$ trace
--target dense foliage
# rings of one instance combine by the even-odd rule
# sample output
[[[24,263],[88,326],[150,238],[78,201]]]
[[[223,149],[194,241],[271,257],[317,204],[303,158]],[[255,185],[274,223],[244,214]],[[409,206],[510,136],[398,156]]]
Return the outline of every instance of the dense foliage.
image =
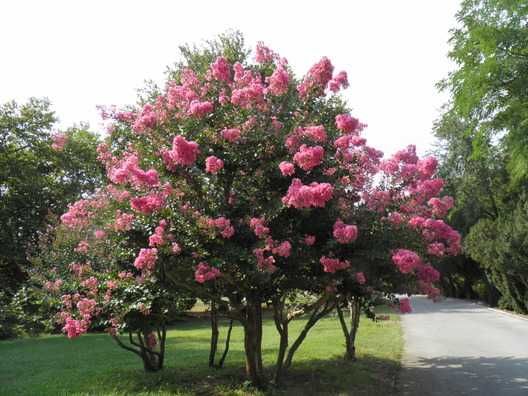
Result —
[[[13,309],[7,307],[20,286],[27,278],[29,266],[28,255],[36,254],[35,248],[40,232],[44,232],[47,224],[63,212],[71,201],[93,191],[101,182],[103,168],[96,161],[95,149],[98,143],[98,137],[81,126],[60,133],[52,130],[56,119],[47,100],[32,99],[24,104],[10,102],[0,106],[0,225],[0,301],[0,337],[13,335],[13,327],[7,324],[17,320],[12,310],[18,310],[24,304],[15,304]],[[25,289],[20,292],[24,294],[33,294]]]
[[[457,203],[451,215],[451,221],[465,236],[465,256],[452,260],[443,279],[452,294],[473,298],[482,298],[493,304],[499,302],[500,306],[522,312],[528,312],[528,266],[523,246],[526,231],[525,214],[527,181],[526,176],[528,146],[526,142],[528,97],[526,92],[528,63],[528,5],[524,2],[504,0],[469,0],[463,2],[458,15],[459,27],[452,32],[450,56],[458,66],[440,86],[451,93],[452,99],[435,131],[440,140],[441,174],[447,181],[447,192],[457,197]]]

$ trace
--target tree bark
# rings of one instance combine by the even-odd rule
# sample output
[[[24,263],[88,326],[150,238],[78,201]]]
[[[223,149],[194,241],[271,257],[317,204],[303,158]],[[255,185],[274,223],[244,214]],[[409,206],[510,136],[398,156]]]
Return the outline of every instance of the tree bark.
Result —
[[[210,351],[209,356],[209,367],[215,367],[215,360],[218,343],[219,334],[218,325],[218,314],[216,305],[215,301],[211,301],[210,315],[211,329]]]
[[[258,388],[264,388],[264,382],[262,366],[261,344],[262,338],[262,312],[260,300],[256,299],[254,300],[248,300],[245,310],[245,317],[243,321],[244,331],[244,343],[246,358],[246,374],[254,386]]]

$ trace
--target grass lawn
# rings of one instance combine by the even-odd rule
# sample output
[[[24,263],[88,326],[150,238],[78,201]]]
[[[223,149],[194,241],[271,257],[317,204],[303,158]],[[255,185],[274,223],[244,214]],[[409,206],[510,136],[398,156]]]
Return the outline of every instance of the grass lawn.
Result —
[[[165,370],[159,373],[144,373],[138,357],[118,347],[107,334],[91,334],[72,340],[56,335],[34,338],[0,342],[0,395],[169,395],[257,395],[264,394],[244,385],[244,362],[242,329],[238,326],[233,329],[231,346],[224,370],[208,369],[207,364],[210,330],[208,320],[196,319],[177,326],[168,332]],[[394,381],[399,369],[403,343],[398,314],[390,313],[390,320],[373,322],[363,317],[360,327],[357,346],[358,361],[354,362],[343,361],[344,341],[337,319],[333,317],[324,318],[314,327],[296,355],[291,369],[285,377],[285,386],[280,390],[270,389],[267,394],[286,395],[315,395],[328,394],[351,395],[390,395],[394,393]],[[266,319],[264,326],[263,355],[265,364],[269,366],[274,363],[278,339],[272,320]],[[300,320],[292,322],[290,333],[292,339],[304,321]],[[223,348],[222,339],[218,345]]]

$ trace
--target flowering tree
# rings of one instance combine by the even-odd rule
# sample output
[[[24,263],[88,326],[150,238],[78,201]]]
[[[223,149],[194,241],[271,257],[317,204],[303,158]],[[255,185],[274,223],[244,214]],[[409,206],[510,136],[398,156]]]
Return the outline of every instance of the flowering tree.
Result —
[[[78,231],[77,253],[89,257],[101,242],[110,248],[97,273],[105,276],[106,286],[85,279],[78,285],[91,301],[75,305],[65,302],[64,328],[72,337],[86,331],[86,324],[101,311],[109,313],[112,332],[116,332],[138,310],[123,302],[116,291],[126,287],[138,289],[135,299],[154,290],[161,295],[183,291],[223,306],[227,316],[243,325],[247,376],[257,387],[264,384],[261,350],[263,304],[271,304],[281,340],[277,360],[277,376],[292,363],[293,355],[315,323],[342,301],[375,289],[385,291],[422,289],[434,296],[438,292],[432,285],[438,274],[422,257],[456,253],[459,247],[459,236],[437,217],[451,206],[451,200],[437,198],[443,182],[433,178],[437,162],[430,158],[419,160],[411,146],[386,160],[360,136],[365,125],[352,116],[337,92],[348,87],[346,72],[335,73],[329,58],[322,58],[298,81],[286,60],[259,43],[252,64],[240,37],[224,37],[204,50],[183,48],[184,61],[171,71],[165,88],[152,90],[138,107],[125,110],[109,109],[103,113],[110,133],[106,143],[98,146],[99,157],[107,169],[108,184],[98,197],[73,204],[62,218],[65,227]],[[152,354],[154,341],[163,342],[164,330],[157,333],[141,321],[143,327],[133,345]],[[291,346],[288,339],[288,323],[300,314],[309,313],[308,321]],[[304,303],[291,303],[300,292],[313,297]],[[159,304],[159,319],[163,324],[165,304]],[[145,309],[154,309],[156,298]]]

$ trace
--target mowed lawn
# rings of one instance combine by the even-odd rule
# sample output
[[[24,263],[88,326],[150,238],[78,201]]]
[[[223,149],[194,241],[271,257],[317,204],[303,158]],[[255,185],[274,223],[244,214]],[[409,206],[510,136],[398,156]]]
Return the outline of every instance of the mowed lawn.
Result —
[[[394,384],[400,365],[400,360],[403,344],[398,315],[391,312],[389,320],[375,322],[362,318],[357,345],[358,359],[355,363],[342,360],[344,349],[344,339],[336,317],[328,317],[320,321],[312,330],[295,357],[292,369],[287,373],[284,386],[279,390],[271,388],[264,392],[258,392],[244,383],[244,373],[243,334],[240,326],[234,327],[229,355],[224,369],[208,369],[207,364],[210,329],[207,319],[194,319],[176,326],[168,332],[165,370],[159,373],[144,373],[139,358],[115,345],[114,341],[106,334],[90,334],[71,340],[59,335],[0,342],[0,395],[154,395],[254,395],[263,394],[286,395],[314,395],[329,394],[352,395],[390,395],[394,393]],[[272,320],[266,318],[264,326],[263,357],[266,365],[273,366],[278,343],[278,337]],[[301,327],[303,320],[292,322],[290,334],[292,338]]]

